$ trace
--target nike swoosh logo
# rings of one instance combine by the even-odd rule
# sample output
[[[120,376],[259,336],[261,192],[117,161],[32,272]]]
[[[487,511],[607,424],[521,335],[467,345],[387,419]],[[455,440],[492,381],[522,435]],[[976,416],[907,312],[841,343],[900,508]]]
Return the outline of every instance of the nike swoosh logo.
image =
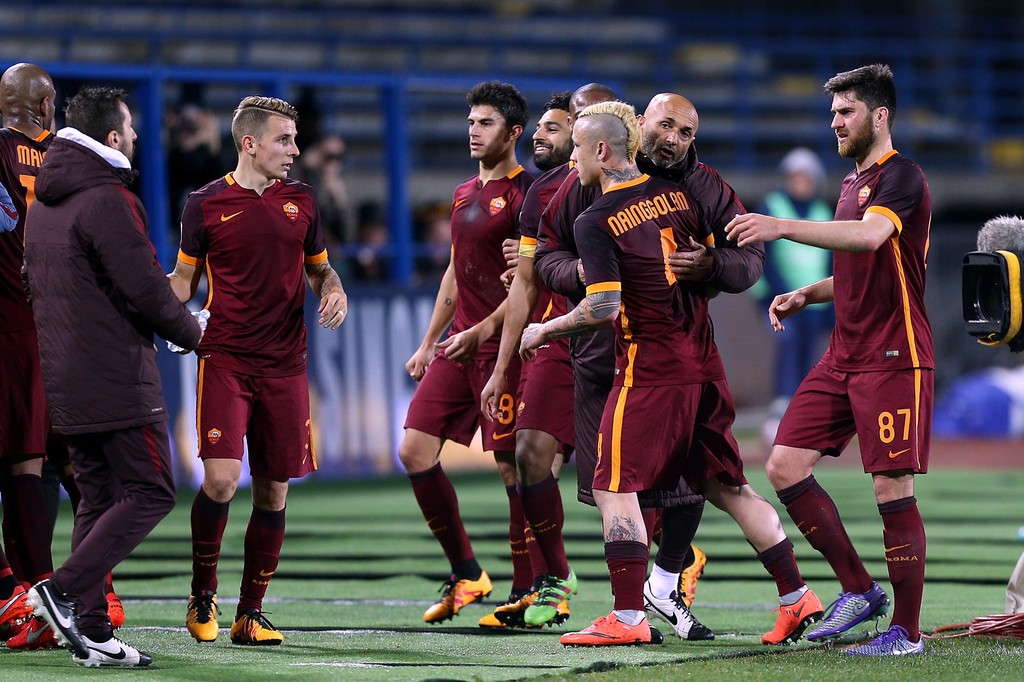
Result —
[[[860,603],[853,606],[852,610],[854,614],[858,616],[864,613],[870,607],[870,603],[864,602],[866,603]]]
[[[493,434],[492,439],[495,440],[499,440],[507,437],[513,435],[514,431],[513,432],[509,432],[502,434]]]
[[[799,619],[807,605],[807,601],[804,601],[801,605],[799,610],[794,613],[794,618],[795,618]]]
[[[228,215],[221,214],[220,219],[221,222],[226,222],[235,217],[241,214],[245,210]]]
[[[884,552],[888,553],[889,552],[895,551],[906,548],[912,546],[908,543],[903,545],[892,547],[888,547],[884,548]]]
[[[30,627],[27,632],[26,637],[27,642],[31,645],[41,636],[45,633],[48,628],[48,624],[45,624],[37,629],[33,627]]]
[[[260,576],[263,577],[271,577],[273,576],[275,572],[273,571],[269,572],[269,573],[263,570],[260,570]]]
[[[457,208],[467,201],[464,199],[460,199],[455,202],[454,207],[455,208]]]
[[[213,558],[219,556],[219,552],[215,552],[207,554],[197,552],[195,555],[196,558]]]
[[[907,452],[911,449],[907,448],[894,453],[890,450],[888,454],[890,459],[894,459]]]
[[[112,652],[90,647],[91,649],[100,653],[112,659],[118,660],[122,660],[126,659],[127,655],[126,651],[120,647],[118,648],[117,652]]]

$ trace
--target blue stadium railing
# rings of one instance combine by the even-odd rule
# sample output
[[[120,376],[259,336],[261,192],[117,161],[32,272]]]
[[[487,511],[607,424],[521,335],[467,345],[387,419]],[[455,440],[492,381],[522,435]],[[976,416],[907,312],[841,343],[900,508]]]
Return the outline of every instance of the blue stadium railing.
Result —
[[[141,193],[150,221],[150,234],[160,260],[166,267],[172,266],[177,253],[169,238],[171,234],[166,155],[163,138],[163,125],[165,109],[164,87],[170,83],[251,83],[263,94],[287,98],[289,87],[302,86],[377,88],[381,93],[383,105],[383,129],[388,132],[380,140],[386,179],[387,215],[391,232],[392,280],[398,285],[412,282],[415,251],[412,221],[413,215],[409,187],[411,170],[408,150],[410,143],[406,98],[411,90],[434,89],[470,89],[480,78],[401,77],[375,74],[350,74],[230,69],[206,69],[113,65],[54,64],[40,63],[54,78],[94,83],[114,83],[132,91],[139,111],[136,124],[138,134]],[[516,79],[521,88],[545,92],[571,87],[564,81],[540,79]]]

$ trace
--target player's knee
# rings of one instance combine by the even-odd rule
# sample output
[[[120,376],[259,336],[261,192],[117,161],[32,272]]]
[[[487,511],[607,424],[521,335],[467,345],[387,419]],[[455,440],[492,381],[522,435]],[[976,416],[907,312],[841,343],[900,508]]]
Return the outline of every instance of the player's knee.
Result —
[[[217,502],[226,502],[231,500],[236,492],[238,483],[237,478],[225,475],[213,474],[208,472],[204,479],[202,486],[208,497]]]

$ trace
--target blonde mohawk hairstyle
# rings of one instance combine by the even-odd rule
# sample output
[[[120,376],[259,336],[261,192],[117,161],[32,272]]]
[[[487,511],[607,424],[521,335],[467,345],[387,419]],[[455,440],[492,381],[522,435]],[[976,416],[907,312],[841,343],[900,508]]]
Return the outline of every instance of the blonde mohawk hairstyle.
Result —
[[[609,115],[618,118],[626,128],[626,152],[628,161],[633,161],[639,148],[641,132],[635,109],[631,104],[616,100],[596,103],[587,107],[579,114],[578,118],[599,115]]]
[[[241,139],[246,135],[257,137],[262,133],[266,123],[272,115],[284,116],[294,122],[298,122],[298,113],[294,107],[287,102],[279,98],[263,96],[247,96],[241,100],[232,117],[231,131],[236,150],[241,151]]]

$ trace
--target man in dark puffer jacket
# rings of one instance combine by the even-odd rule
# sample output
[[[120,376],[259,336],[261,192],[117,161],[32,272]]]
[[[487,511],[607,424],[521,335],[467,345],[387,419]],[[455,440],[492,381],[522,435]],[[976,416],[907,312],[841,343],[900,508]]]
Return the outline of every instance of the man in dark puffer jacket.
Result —
[[[154,343],[154,332],[186,349],[196,348],[203,334],[199,324],[174,296],[147,236],[147,218],[140,200],[126,188],[135,176],[130,164],[136,136],[123,90],[85,87],[67,104],[67,127],[59,131],[44,160],[35,186],[37,199],[27,222],[24,275],[38,329],[42,372],[54,430],[66,436],[77,483],[82,495],[72,539],[73,553],[51,578],[38,583],[29,591],[29,601],[81,665],[144,666],[152,659],[112,635],[103,588],[105,575],[124,559],[174,506],[175,498],[168,433]]]

